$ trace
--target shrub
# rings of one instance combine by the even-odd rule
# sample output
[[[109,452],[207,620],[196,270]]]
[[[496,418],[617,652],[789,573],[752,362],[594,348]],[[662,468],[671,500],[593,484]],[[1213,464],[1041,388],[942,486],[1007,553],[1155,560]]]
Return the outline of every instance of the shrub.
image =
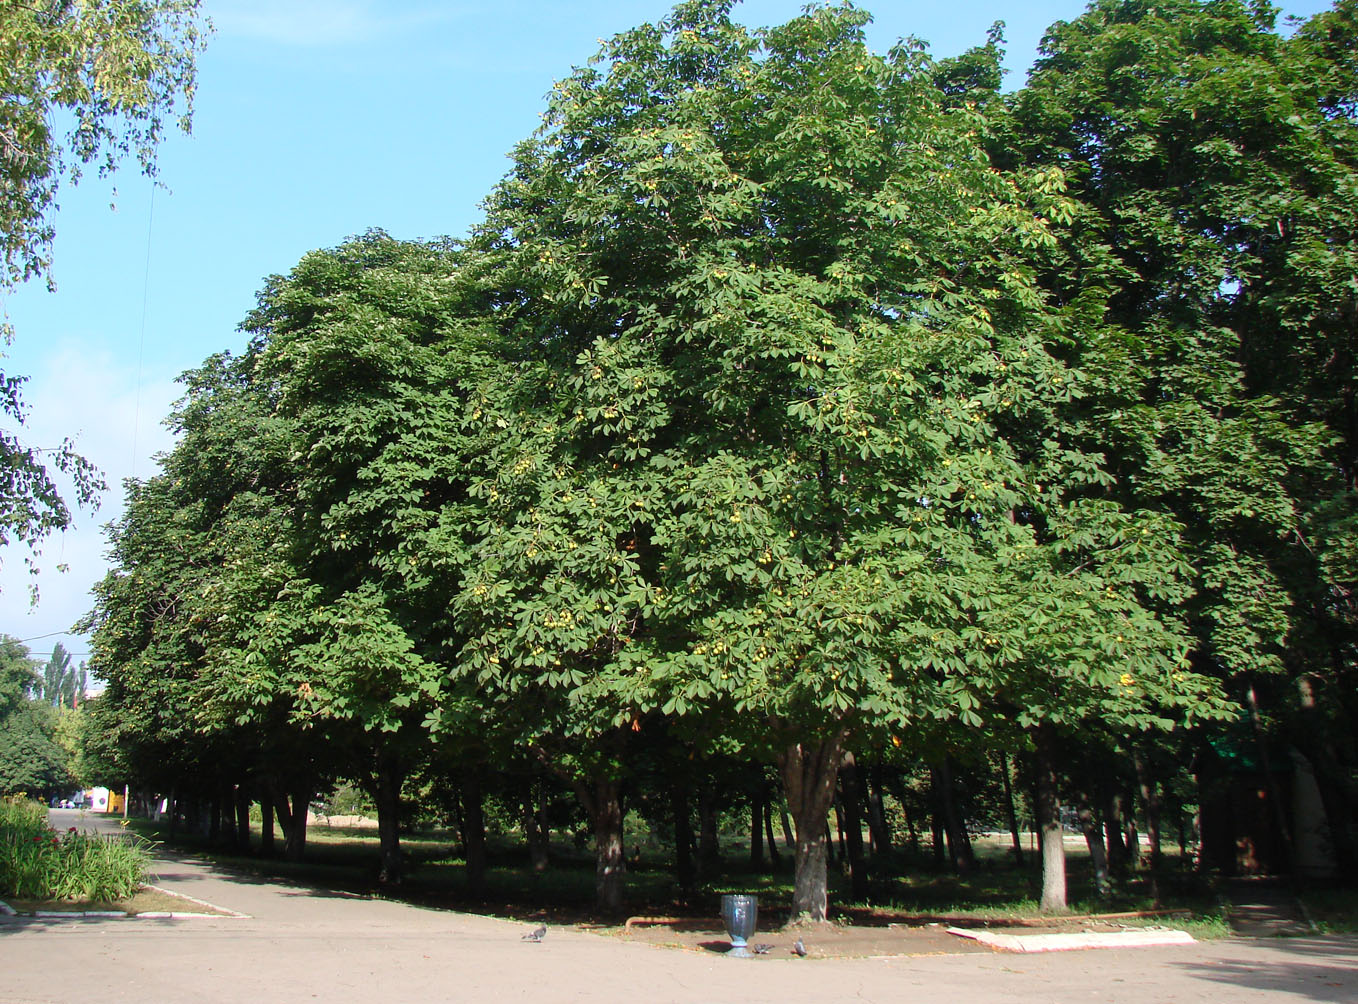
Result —
[[[78,832],[74,827],[60,836],[48,826],[44,807],[17,795],[0,799],[0,895],[29,899],[65,899],[107,902],[132,896],[142,883],[150,863],[149,846],[143,839],[122,834],[111,837]]]
[[[351,783],[342,783],[323,802],[323,814],[327,816],[373,816],[376,811],[374,802],[362,788]]]

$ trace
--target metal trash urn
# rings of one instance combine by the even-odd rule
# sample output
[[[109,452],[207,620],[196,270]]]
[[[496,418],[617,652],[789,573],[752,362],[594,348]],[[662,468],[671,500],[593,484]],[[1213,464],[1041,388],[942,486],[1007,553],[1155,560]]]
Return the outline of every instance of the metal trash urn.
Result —
[[[721,915],[732,946],[726,953],[727,957],[752,958],[753,954],[747,950],[747,940],[755,934],[757,923],[757,897],[749,894],[724,894],[721,899]]]

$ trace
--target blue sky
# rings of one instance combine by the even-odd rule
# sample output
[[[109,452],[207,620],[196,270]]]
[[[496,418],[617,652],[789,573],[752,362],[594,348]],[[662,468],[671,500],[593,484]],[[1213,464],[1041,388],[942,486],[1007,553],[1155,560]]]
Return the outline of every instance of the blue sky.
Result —
[[[536,127],[551,84],[595,53],[599,40],[669,13],[666,0],[500,0],[494,3],[397,0],[204,0],[217,29],[202,60],[192,136],[170,135],[161,150],[162,189],[129,170],[108,182],[91,177],[62,192],[56,217],[55,294],[35,282],[6,298],[5,308],[18,334],[3,370],[28,376],[26,442],[47,447],[70,435],[113,485],[97,513],[79,512],[76,528],[47,542],[36,581],[24,569],[21,550],[0,554],[0,631],[28,640],[34,654],[45,656],[57,640],[83,658],[88,641],[64,633],[90,606],[89,587],[105,573],[103,525],[121,512],[121,480],[155,473],[153,454],[172,445],[161,423],[177,393],[175,378],[213,352],[244,345],[237,328],[266,276],[288,271],[304,253],[375,227],[409,239],[463,234],[480,216],[479,203],[508,168],[507,153]],[[1020,86],[1046,26],[1081,14],[1083,2],[996,3],[966,0],[938,3],[864,0],[875,19],[868,37],[880,52],[905,35],[926,40],[935,56],[953,55],[981,42],[993,21],[1007,22],[1009,86]],[[800,13],[801,0],[748,0],[736,8],[735,19],[752,27],[781,23]],[[1309,0],[1281,4],[1284,13],[1308,16],[1330,5]],[[42,593],[36,609],[27,600],[31,581]]]

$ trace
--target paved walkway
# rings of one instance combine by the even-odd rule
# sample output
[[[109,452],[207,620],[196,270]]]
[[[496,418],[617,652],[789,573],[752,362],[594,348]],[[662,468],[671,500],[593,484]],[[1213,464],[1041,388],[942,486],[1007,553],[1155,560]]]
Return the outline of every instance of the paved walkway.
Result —
[[[543,1004],[561,1001],[867,1001],[897,1002],[924,998],[976,1002],[1092,1001],[1131,1004],[1154,1002],[1345,1002],[1358,1001],[1358,938],[1237,939],[1179,947],[1055,953],[1046,955],[977,954],[842,960],[742,962],[708,954],[651,948],[567,929],[551,929],[541,945],[520,941],[525,925],[237,876],[189,859],[165,857],[158,862],[159,885],[250,915],[244,919],[141,920],[129,919],[0,919],[0,1000],[8,1004],[72,1004],[89,1000],[223,1004],[318,1000],[330,1002],[519,1000]]]

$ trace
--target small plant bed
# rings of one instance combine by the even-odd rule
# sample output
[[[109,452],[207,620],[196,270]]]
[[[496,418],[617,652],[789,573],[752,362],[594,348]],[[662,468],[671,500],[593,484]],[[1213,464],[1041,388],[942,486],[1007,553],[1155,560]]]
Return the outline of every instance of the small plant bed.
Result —
[[[47,825],[47,808],[19,796],[0,799],[0,896],[26,900],[113,902],[133,895],[142,887],[150,861],[150,843],[135,834],[123,833],[109,835],[79,832],[75,827],[59,833]]]
[[[207,916],[234,917],[239,915],[229,911],[150,886],[143,886],[130,896],[110,901],[53,899],[10,898],[7,905],[20,916],[63,914],[79,915],[84,914],[132,916]]]

